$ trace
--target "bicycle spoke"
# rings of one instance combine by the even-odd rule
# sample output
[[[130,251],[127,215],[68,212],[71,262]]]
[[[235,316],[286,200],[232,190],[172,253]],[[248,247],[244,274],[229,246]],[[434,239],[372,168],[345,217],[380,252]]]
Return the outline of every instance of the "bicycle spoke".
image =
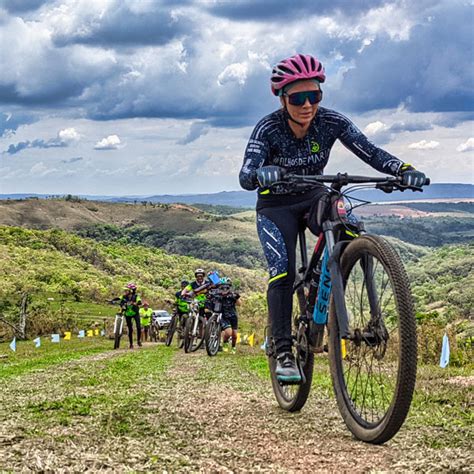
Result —
[[[346,389],[355,411],[369,424],[376,423],[383,417],[390,406],[394,394],[398,360],[397,342],[398,324],[393,290],[390,279],[381,261],[371,256],[363,255],[353,266],[348,278],[345,291],[346,307],[352,312],[349,320],[351,334],[358,334],[359,341],[357,345],[353,340],[347,347],[347,355],[343,361],[343,376],[346,383]],[[385,328],[387,316],[389,320],[389,328]],[[387,332],[390,337],[381,339]]]

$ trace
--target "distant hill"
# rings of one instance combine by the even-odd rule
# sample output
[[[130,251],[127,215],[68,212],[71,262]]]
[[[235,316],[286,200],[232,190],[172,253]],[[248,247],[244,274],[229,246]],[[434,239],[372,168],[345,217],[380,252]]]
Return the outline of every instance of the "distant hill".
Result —
[[[0,200],[0,225],[20,227],[43,230],[57,228],[103,242],[117,241],[160,248],[171,253],[227,263],[249,268],[263,267],[263,257],[257,236],[254,218],[248,219],[229,216],[215,215],[184,204],[168,204],[141,202],[134,204],[82,200],[50,199]]]
[[[219,193],[197,194],[169,195],[135,196],[112,196],[80,195],[79,197],[84,199],[111,202],[136,202],[145,201],[157,203],[175,203],[196,204],[221,205],[236,207],[255,207],[256,193],[245,191],[224,191]],[[468,184],[437,183],[430,186],[422,192],[402,192],[398,191],[386,194],[378,190],[369,189],[353,193],[354,197],[374,202],[383,202],[425,200],[442,200],[447,199],[474,200],[474,185]],[[55,195],[27,194],[0,194],[0,199],[50,198]]]

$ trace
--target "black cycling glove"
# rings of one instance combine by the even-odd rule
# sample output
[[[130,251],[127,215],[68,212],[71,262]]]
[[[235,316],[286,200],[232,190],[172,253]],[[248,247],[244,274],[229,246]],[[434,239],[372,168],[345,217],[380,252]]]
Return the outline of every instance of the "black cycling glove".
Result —
[[[267,187],[271,186],[275,182],[281,181],[283,174],[284,169],[278,166],[270,165],[268,166],[264,166],[258,169],[256,173],[257,179],[260,187]]]
[[[400,169],[400,175],[402,179],[402,184],[405,186],[420,188],[425,184],[426,180],[426,175],[422,172],[416,170],[411,164],[405,163]]]

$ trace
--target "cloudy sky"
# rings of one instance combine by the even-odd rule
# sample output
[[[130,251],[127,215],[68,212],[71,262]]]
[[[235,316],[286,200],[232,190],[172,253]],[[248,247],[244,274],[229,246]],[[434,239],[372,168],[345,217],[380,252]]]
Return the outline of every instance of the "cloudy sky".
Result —
[[[318,56],[325,66],[324,105],[346,114],[377,144],[429,174],[435,182],[473,182],[474,164],[474,35],[474,6],[471,0],[395,0],[304,0],[217,0],[213,1],[183,0],[0,0],[0,193],[23,192],[93,194],[181,194],[240,189],[237,177],[248,138],[258,119],[278,108],[278,101],[271,94],[268,80],[273,63],[298,51]],[[336,143],[326,171],[372,172],[364,163]]]

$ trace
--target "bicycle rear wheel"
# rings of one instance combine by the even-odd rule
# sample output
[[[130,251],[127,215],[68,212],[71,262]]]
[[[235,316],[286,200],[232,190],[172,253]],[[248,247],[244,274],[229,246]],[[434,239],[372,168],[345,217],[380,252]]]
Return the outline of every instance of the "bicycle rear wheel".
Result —
[[[193,343],[194,338],[192,334],[194,322],[194,318],[197,316],[191,315],[190,314],[186,321],[183,338],[184,340],[184,345],[183,343],[185,353],[187,353],[191,352],[191,348]]]
[[[314,354],[309,350],[307,336],[305,326],[299,324],[299,318],[294,318],[293,323],[294,328],[293,330],[296,341],[296,350],[294,352],[299,364],[303,377],[302,383],[297,385],[284,385],[279,382],[275,372],[277,363],[275,349],[272,347],[273,343],[270,326],[269,327],[267,340],[271,346],[267,352],[273,390],[278,403],[282,409],[291,412],[299,411],[305,404],[310,392],[313,374],[314,360]],[[300,315],[306,315],[306,301],[303,286],[300,286],[297,291]]]
[[[412,297],[408,279],[401,260],[390,244],[379,236],[364,235],[349,243],[342,256],[341,269],[345,291],[345,301],[349,317],[350,339],[340,340],[334,301],[331,302],[329,321],[329,356],[334,389],[340,412],[348,428],[358,439],[375,444],[381,444],[392,438],[401,427],[409,411],[416,380],[417,350],[416,327]]]
[[[183,348],[184,344],[184,329],[188,314],[185,315],[182,315],[178,320],[177,326],[176,329],[176,344],[178,348],[179,349]]]
[[[213,314],[206,324],[205,333],[205,341],[207,354],[212,357],[216,355],[218,352],[220,344],[221,332],[220,324],[217,320],[217,314]]]

